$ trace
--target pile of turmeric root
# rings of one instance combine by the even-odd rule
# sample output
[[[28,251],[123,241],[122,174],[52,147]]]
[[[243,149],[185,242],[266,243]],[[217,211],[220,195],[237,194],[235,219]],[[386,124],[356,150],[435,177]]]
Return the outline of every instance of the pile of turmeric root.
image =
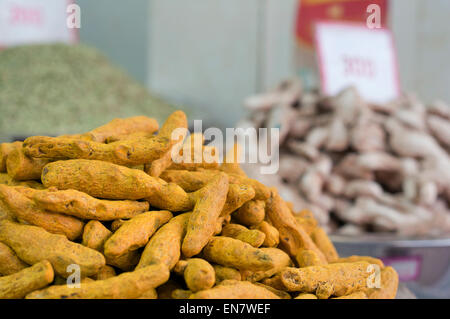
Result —
[[[186,115],[181,111],[175,111],[160,128],[154,119],[142,116],[115,120],[88,133],[56,137],[33,136],[22,142],[1,145],[0,224],[0,298],[69,298],[214,299],[260,299],[395,298],[399,278],[393,268],[385,266],[376,258],[355,256],[340,258],[332,243],[309,210],[293,211],[292,204],[283,200],[276,190],[248,177],[239,166],[234,149],[221,161],[173,162],[173,152],[188,153],[198,141],[203,153],[216,154],[217,150],[204,144],[202,133],[188,134]],[[174,139],[173,132],[180,128],[187,132]]]
[[[279,176],[267,176],[263,183],[276,186],[285,199],[289,199],[297,207],[310,208],[320,222],[329,232],[356,236],[370,232],[385,232],[411,237],[437,237],[450,235],[450,107],[440,100],[426,106],[413,95],[405,95],[387,104],[375,104],[364,101],[353,86],[345,89],[335,96],[324,96],[314,91],[304,91],[299,79],[291,79],[283,82],[271,91],[250,97],[245,102],[246,107],[251,111],[249,117],[240,123],[240,127],[280,127],[281,150]],[[249,167],[248,174],[254,178],[260,178],[251,172],[254,167]]]

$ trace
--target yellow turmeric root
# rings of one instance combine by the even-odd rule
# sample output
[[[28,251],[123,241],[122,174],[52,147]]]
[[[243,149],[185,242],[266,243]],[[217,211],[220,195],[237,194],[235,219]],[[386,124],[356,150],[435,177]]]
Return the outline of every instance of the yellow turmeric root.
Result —
[[[6,160],[7,171],[9,176],[16,180],[39,180],[41,176],[41,173],[45,165],[51,161],[50,159],[42,158],[33,158],[25,155],[23,148],[16,148],[10,152]]]
[[[23,181],[19,181],[14,179],[6,173],[0,173],[0,184],[4,184],[10,186],[21,186],[28,187],[36,189],[42,189],[45,187],[40,183],[38,182],[33,180]]]
[[[131,272],[127,272],[115,277],[82,284],[80,288],[71,288],[66,285],[56,286],[52,286],[48,288],[30,293],[25,297],[28,299],[129,299],[138,298],[149,290],[162,284],[168,280],[170,273],[166,266],[160,264],[158,265],[153,265]]]
[[[229,279],[241,281],[241,274],[237,269],[214,264],[213,266],[215,273],[216,282],[215,283],[216,285],[225,280],[231,280]]]
[[[337,252],[333,244],[327,235],[324,229],[320,227],[316,227],[316,228],[311,235],[312,240],[313,240],[316,245],[325,256],[327,260],[327,261],[331,263],[336,261],[339,257]]]
[[[226,237],[213,237],[205,247],[202,253],[205,259],[213,263],[242,270],[249,270],[253,271],[266,270],[273,268],[275,264],[270,255],[260,248],[255,248],[248,244],[237,239]]]
[[[354,256],[345,257],[341,257],[334,261],[334,263],[347,263],[364,261],[368,262],[368,263],[377,265],[381,268],[384,268],[384,264],[383,261],[377,258],[372,257],[368,256],[360,256],[352,255]]]
[[[107,162],[91,160],[78,159],[74,160],[59,161],[48,164],[43,170],[41,179],[43,183],[47,188],[53,186],[59,189],[73,189],[84,192],[95,197],[110,199],[127,199],[131,200],[144,199],[148,200],[150,204],[156,207],[173,211],[185,211],[191,209],[193,204],[187,193],[186,193],[178,186],[174,184],[169,184],[159,179],[151,177],[141,170],[133,169]]]
[[[271,277],[286,267],[293,266],[292,262],[288,254],[281,250],[276,248],[261,248],[261,251],[265,253],[270,257],[273,262],[273,267],[267,270],[257,271],[250,271],[246,270],[241,272],[242,278],[244,280],[255,282],[263,280],[263,279]]]
[[[264,247],[274,247],[278,246],[280,240],[280,236],[278,230],[267,222],[266,221],[262,221],[259,225],[252,227],[252,229],[256,229],[264,233],[265,235],[265,239],[262,245]]]
[[[213,288],[206,290],[201,291],[191,295],[189,299],[280,299],[280,297],[263,287],[258,286],[246,281],[240,281],[226,280],[219,285]]]
[[[229,224],[222,228],[222,236],[238,239],[242,241],[247,243],[256,248],[260,247],[263,243],[265,239],[265,234],[258,230],[249,230],[244,226],[237,224]]]
[[[372,273],[367,262],[332,264],[321,266],[313,266],[302,268],[286,268],[281,271],[281,279],[288,291],[298,291],[310,293],[315,293],[319,299],[326,299],[333,295],[338,297],[351,294],[352,293],[367,288],[367,279]]]
[[[212,288],[215,283],[215,272],[213,266],[203,259],[197,258],[188,259],[186,267],[184,271],[184,277],[187,287],[194,293],[198,291]]]
[[[6,245],[0,242],[0,276],[5,276],[13,274],[23,269],[28,267],[28,265],[19,259],[14,251]]]
[[[398,274],[393,267],[388,266],[381,270],[381,288],[370,288],[365,291],[370,299],[393,299],[396,297],[399,281]]]
[[[325,265],[328,263],[320,259],[316,252],[311,250],[302,249],[296,254],[295,258],[299,267],[302,268],[312,266],[318,266]]]
[[[182,252],[186,257],[190,257],[199,253],[214,234],[216,227],[216,223],[218,219],[226,201],[229,186],[228,183],[228,178],[226,174],[223,173],[219,175],[203,188],[199,192],[196,203],[189,220],[185,237],[182,246]]]
[[[29,198],[33,200],[37,206],[50,212],[60,213],[77,217],[81,219],[93,219],[102,221],[106,221],[125,218],[130,218],[142,212],[148,211],[149,207],[148,202],[143,202],[126,200],[120,201],[103,200],[95,198],[85,193],[72,189],[65,190],[47,189],[33,192]]]
[[[265,215],[265,202],[261,200],[250,200],[241,206],[238,210],[233,213],[233,217],[237,222],[246,226],[254,226],[258,225],[263,222]]]
[[[170,141],[166,138],[155,136],[146,139],[126,140],[106,144],[79,139],[55,137],[35,136],[26,139],[23,144],[23,148],[25,155],[33,158],[43,158],[56,160],[63,159],[82,159],[99,160],[121,165],[133,166],[148,163],[159,158],[169,150],[170,146]]]
[[[293,299],[318,299],[316,295],[307,293],[301,293],[296,297]]]
[[[68,239],[73,240],[79,238],[83,231],[84,223],[76,218],[66,215],[47,212],[35,206],[34,202],[20,192],[14,187],[3,185],[0,184],[0,202],[5,206],[9,213],[16,217],[18,219],[33,225],[39,226],[52,233],[65,235]],[[34,191],[30,187],[23,190]]]
[[[352,293],[348,295],[340,296],[342,297],[330,298],[333,299],[368,299],[368,298],[365,292],[361,291],[357,291],[357,292]]]
[[[277,228],[280,234],[280,241],[291,256],[295,257],[300,249],[308,249],[316,252],[321,260],[326,261],[326,258],[316,245],[304,230],[298,223],[285,203],[281,198],[277,191],[273,190],[271,193],[271,197],[266,201],[266,215],[273,226]]]
[[[168,211],[152,211],[137,215],[126,222],[106,241],[104,248],[104,254],[108,256],[119,256],[125,254],[126,252],[135,250],[146,245],[150,237],[154,234],[157,229],[166,223],[172,218],[172,214]]]
[[[25,297],[29,293],[35,290],[43,288],[52,282],[54,278],[54,273],[51,264],[46,260],[37,263],[14,274],[8,276],[0,277],[0,299],[17,299]]]
[[[220,166],[220,170],[227,173],[234,174],[242,176],[246,176],[245,172],[242,169],[239,164],[241,159],[242,153],[242,148],[239,143],[235,143],[232,148],[228,151],[223,162]]]
[[[80,138],[96,142],[102,143],[106,141],[108,137],[120,135],[127,135],[132,134],[138,132],[145,132],[151,134],[158,130],[159,126],[158,122],[155,119],[144,116],[136,116],[123,119],[114,119],[108,123],[82,135]]]
[[[104,244],[113,233],[107,229],[103,224],[96,220],[91,220],[85,225],[82,238],[82,245],[98,251],[103,252]]]
[[[114,268],[110,266],[106,265],[105,266],[101,268],[99,272],[92,277],[93,279],[98,280],[103,280],[114,277],[116,276],[116,272]]]
[[[1,143],[0,146],[0,172],[6,172],[6,161],[8,156],[14,149],[23,147],[22,146],[22,142],[16,141],[18,142],[8,143]]]
[[[61,235],[52,234],[39,227],[26,225],[22,225],[6,220],[0,220],[0,240],[13,249],[19,258],[26,263],[31,265],[43,260],[48,260],[52,265],[56,273],[64,277],[68,277],[71,274],[67,272],[67,267],[72,264],[79,264],[82,277],[88,277],[97,273],[105,264],[105,259],[102,254],[94,250],[68,240],[65,236]]]
[[[160,263],[166,265],[169,269],[173,269],[180,257],[181,253],[181,244],[186,232],[187,226],[191,213],[185,213],[172,218],[169,222],[163,226],[155,233],[147,244],[141,256],[139,263],[135,269],[139,269],[152,264],[156,264]]]

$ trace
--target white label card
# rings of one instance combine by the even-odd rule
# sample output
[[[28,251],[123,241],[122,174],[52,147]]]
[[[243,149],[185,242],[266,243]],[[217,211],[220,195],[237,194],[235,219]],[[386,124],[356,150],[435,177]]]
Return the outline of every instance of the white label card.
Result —
[[[0,47],[5,47],[24,44],[57,42],[72,43],[77,42],[78,33],[76,29],[71,29],[67,27],[67,16],[68,18],[67,7],[74,1],[68,0],[0,0]]]
[[[386,29],[369,29],[365,24],[340,22],[318,22],[315,26],[315,40],[321,81],[322,93],[329,95],[335,95],[341,90],[349,86],[355,86],[363,98],[372,103],[385,103],[397,97],[400,91],[396,53],[391,32]]]

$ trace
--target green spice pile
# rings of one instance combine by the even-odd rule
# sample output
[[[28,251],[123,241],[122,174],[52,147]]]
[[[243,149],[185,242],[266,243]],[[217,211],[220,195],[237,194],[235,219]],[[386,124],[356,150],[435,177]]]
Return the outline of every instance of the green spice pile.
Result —
[[[166,118],[175,108],[151,95],[144,87],[131,78],[122,70],[111,64],[108,59],[94,49],[82,45],[70,46],[62,44],[52,44],[50,45],[32,45],[16,47],[0,51],[0,140],[6,141],[13,136],[24,136],[40,134],[47,135],[68,134],[88,130],[118,117],[128,117],[136,115],[150,115],[159,120]]]

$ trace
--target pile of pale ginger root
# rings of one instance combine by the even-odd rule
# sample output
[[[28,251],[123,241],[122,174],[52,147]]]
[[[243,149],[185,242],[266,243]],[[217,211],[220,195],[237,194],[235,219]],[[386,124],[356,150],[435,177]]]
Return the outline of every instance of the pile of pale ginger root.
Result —
[[[333,97],[322,96],[316,91],[303,92],[301,82],[297,79],[290,79],[268,92],[250,97],[245,102],[246,107],[251,110],[251,115],[240,123],[240,127],[280,127],[281,152],[278,176],[266,177],[265,183],[277,187],[283,198],[294,203],[295,208],[300,207],[310,209],[329,234],[358,235],[368,233],[389,233],[404,237],[437,237],[450,235],[450,107],[439,100],[427,107],[412,95],[406,95],[386,104],[373,104],[365,102],[351,86]],[[256,178],[258,174],[253,174],[254,166],[245,169],[249,176]]]
[[[260,299],[395,298],[398,285],[398,276],[393,268],[384,266],[381,260],[366,256],[339,257],[332,243],[309,210],[293,212],[292,205],[282,199],[275,188],[270,188],[247,176],[240,167],[237,158],[237,145],[230,150],[222,163],[210,160],[174,162],[172,152],[193,157],[198,151],[192,144],[198,140],[202,154],[216,154],[218,150],[204,144],[202,133],[184,134],[172,140],[172,134],[176,128],[188,128],[184,112],[175,111],[160,128],[156,120],[142,116],[115,120],[86,134],[55,137],[33,136],[22,142],[1,145],[2,168],[0,190],[0,298],[62,298],[221,299]],[[80,281],[73,277],[78,272]]]

